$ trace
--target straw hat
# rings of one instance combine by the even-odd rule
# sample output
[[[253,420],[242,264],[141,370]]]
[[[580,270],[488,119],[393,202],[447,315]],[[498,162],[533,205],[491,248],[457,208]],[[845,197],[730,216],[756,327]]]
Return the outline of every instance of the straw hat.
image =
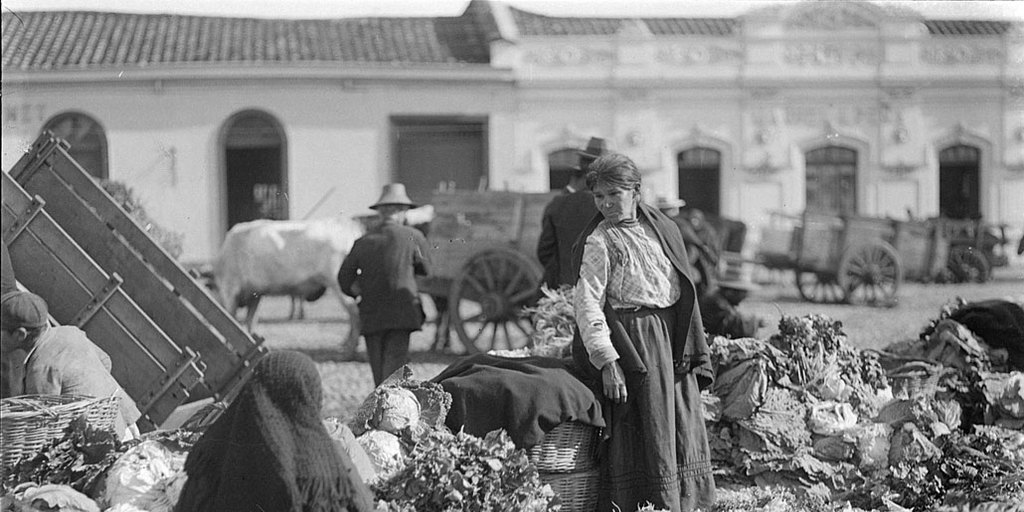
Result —
[[[736,253],[735,257],[725,256],[723,259],[725,263],[725,269],[721,274],[717,284],[719,288],[724,288],[748,291],[753,291],[760,288],[752,279],[753,267],[749,264],[744,262],[740,256]]]
[[[372,209],[376,209],[382,206],[391,205],[396,205],[407,206],[411,208],[418,206],[413,203],[407,194],[404,184],[400,183],[392,183],[384,186],[382,194],[376,203],[369,207]]]

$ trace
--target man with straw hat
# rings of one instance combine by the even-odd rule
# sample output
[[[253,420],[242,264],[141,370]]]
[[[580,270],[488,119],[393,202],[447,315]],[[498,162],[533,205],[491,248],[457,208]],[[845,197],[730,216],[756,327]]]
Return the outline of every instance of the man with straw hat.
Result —
[[[370,208],[376,210],[381,220],[379,227],[357,240],[342,264],[338,276],[338,281],[343,292],[359,300],[358,306],[363,335],[366,341],[367,353],[375,384],[379,384],[393,372],[407,363],[411,331],[420,330],[425,318],[414,276],[428,274],[428,247],[426,239],[420,231],[405,225],[405,213],[415,206],[407,195],[403,183],[393,183],[384,186],[381,197]]]
[[[608,151],[603,138],[591,137],[585,149],[577,151],[579,158],[577,166],[573,168],[569,184],[565,188],[562,195],[556,197],[546,206],[542,216],[542,230],[537,249],[538,258],[544,268],[544,282],[552,289],[564,284],[574,285],[577,277],[571,274],[571,249],[576,239],[597,212],[593,197],[586,185],[586,174],[590,164]]]
[[[724,273],[717,283],[717,287],[709,289],[700,302],[700,308],[705,328],[709,334],[735,338],[754,337],[758,329],[767,325],[767,320],[759,316],[740,312],[737,307],[751,292],[759,288],[751,279],[751,267],[736,256],[725,259],[726,267]]]

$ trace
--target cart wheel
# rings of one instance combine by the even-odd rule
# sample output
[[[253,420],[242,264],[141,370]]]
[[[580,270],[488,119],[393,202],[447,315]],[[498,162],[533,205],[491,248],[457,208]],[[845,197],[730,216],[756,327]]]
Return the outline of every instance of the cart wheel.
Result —
[[[533,329],[528,317],[521,310],[535,298],[542,272],[535,263],[520,253],[506,249],[490,249],[473,256],[464,266],[462,271],[453,281],[449,294],[449,312],[450,320],[467,352],[471,353],[486,352],[493,349],[502,348],[512,349],[526,346]]]
[[[808,271],[803,271],[795,270],[797,287],[801,297],[807,301],[818,303],[840,303],[845,302],[846,298],[844,289],[836,280],[834,276]]]
[[[953,282],[969,282],[984,283],[990,278],[990,267],[986,258],[976,248],[968,246],[957,246],[950,249],[948,259],[947,268],[952,275]]]
[[[897,252],[890,244],[883,242],[871,242],[848,248],[840,261],[838,276],[840,284],[846,292],[847,303],[856,304],[864,304],[876,306],[888,306],[895,305],[897,291],[903,279],[903,268]]]

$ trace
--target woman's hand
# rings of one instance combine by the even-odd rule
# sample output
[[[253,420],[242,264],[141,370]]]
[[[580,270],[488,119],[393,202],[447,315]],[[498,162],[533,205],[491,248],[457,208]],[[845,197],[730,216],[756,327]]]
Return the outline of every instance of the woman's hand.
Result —
[[[627,399],[627,392],[624,374],[621,367],[617,361],[613,361],[603,366],[602,371],[603,390],[606,396],[615,403],[624,403]]]

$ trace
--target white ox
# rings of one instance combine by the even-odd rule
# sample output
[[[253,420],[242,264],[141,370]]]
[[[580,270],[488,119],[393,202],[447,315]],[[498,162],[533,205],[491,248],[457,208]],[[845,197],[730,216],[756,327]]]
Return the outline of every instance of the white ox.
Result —
[[[336,217],[312,220],[292,221],[259,220],[235,224],[227,234],[220,253],[214,264],[213,277],[223,305],[233,316],[242,305],[247,307],[245,323],[250,332],[256,322],[256,312],[261,296],[270,295],[296,297],[315,301],[329,289],[338,298],[349,319],[350,329],[342,348],[343,354],[354,354],[360,336],[357,307],[352,299],[341,292],[337,279],[339,268],[355,241],[365,233],[367,225],[373,224],[376,218],[368,216],[355,219]],[[434,216],[433,206],[426,205],[408,211],[406,223],[420,227],[428,226]]]
[[[363,224],[353,219],[335,218],[300,221],[259,220],[235,224],[227,234],[213,269],[213,275],[222,303],[228,312],[235,315],[240,307],[247,306],[245,324],[251,332],[256,322],[256,313],[261,297],[267,295],[299,297],[314,301],[329,290],[338,298],[347,314],[350,324],[349,335],[344,344],[343,351],[354,352],[359,337],[358,314],[354,301],[342,294],[336,278],[342,262],[354,243],[364,232]]]

